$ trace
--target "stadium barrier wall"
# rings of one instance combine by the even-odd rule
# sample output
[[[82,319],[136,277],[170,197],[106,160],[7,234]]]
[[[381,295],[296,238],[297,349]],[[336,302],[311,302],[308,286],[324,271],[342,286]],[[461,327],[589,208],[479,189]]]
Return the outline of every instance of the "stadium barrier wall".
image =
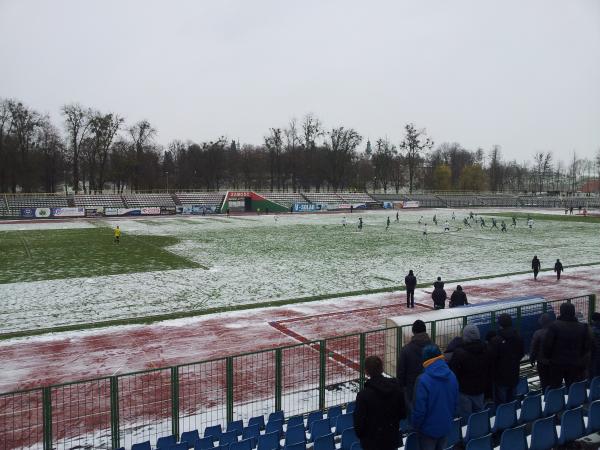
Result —
[[[211,360],[49,386],[43,388],[0,394],[0,449],[27,448],[45,450],[79,448],[116,448],[147,440],[155,443],[158,437],[196,429],[202,430],[207,426],[269,413],[276,410],[284,410],[288,417],[353,401],[365,381],[364,359],[369,355],[378,355],[385,361],[397,360],[402,347],[410,337],[410,325],[400,327],[385,328]],[[556,301],[544,301],[534,304],[493,311],[425,323],[431,338],[443,348],[449,342],[449,336],[460,336],[463,326],[474,321],[480,324],[487,321],[490,328],[496,328],[496,317],[503,313],[511,314],[518,329],[524,332],[522,318],[530,313],[526,308],[537,308],[537,312],[558,311],[560,303],[567,301],[573,303],[580,318],[589,321],[596,308],[595,294]]]

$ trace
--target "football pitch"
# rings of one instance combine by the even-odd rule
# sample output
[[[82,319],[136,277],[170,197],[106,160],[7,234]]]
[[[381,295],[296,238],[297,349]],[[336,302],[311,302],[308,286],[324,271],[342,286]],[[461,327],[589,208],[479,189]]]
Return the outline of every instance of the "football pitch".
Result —
[[[498,210],[476,211],[486,219],[486,229],[471,221],[471,229],[462,224],[469,211],[455,210],[456,221],[451,219],[452,209],[400,211],[397,223],[395,211],[300,215],[175,217],[51,223],[17,223],[0,226],[0,333],[111,320],[139,319],[148,316],[191,311],[210,311],[273,302],[305,300],[349,293],[363,293],[401,286],[405,274],[412,268],[421,283],[430,283],[438,275],[447,280],[482,278],[529,270],[532,255],[537,254],[546,270],[559,257],[568,271],[569,266],[600,262],[600,223],[597,219],[538,214],[532,231],[526,227],[525,211],[519,211],[517,228],[510,227],[512,212]],[[509,231],[490,230],[491,217],[506,221]],[[117,225],[123,230],[122,243],[114,244],[111,229]],[[419,221],[421,215],[429,231],[425,238]],[[363,230],[357,230],[358,216],[364,219]],[[445,219],[450,223],[450,233],[442,230]],[[437,226],[432,223],[434,213],[439,221]],[[388,215],[392,222],[386,231]]]

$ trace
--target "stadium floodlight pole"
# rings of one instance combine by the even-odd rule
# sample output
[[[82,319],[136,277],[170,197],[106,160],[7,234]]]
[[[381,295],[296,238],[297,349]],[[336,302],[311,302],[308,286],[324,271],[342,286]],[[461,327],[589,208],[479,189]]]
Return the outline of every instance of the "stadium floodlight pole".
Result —
[[[165,172],[166,176],[166,190],[168,194],[169,188],[169,182],[168,182],[169,180],[168,175],[169,177],[169,172],[167,171]]]

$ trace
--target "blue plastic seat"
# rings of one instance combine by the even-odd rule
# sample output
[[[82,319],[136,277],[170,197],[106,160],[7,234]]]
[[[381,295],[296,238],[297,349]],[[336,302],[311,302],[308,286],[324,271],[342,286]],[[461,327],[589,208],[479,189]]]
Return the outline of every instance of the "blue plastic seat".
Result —
[[[262,416],[259,416],[251,417],[248,422],[248,427],[255,425],[258,425],[260,430],[264,429],[265,427],[265,423],[264,416],[260,415]]]
[[[213,441],[214,441],[218,440],[222,433],[222,428],[220,424],[212,426],[207,426],[204,431],[204,437],[212,437]]]
[[[491,433],[486,435],[472,439],[466,444],[466,450],[493,450],[492,443],[492,437]]]
[[[269,420],[266,425],[265,432],[267,434],[275,432],[278,433],[278,437],[283,435],[283,419],[279,419],[277,420]]]
[[[180,437],[180,443],[187,442],[188,446],[188,449],[194,447],[195,442],[200,439],[199,433],[198,430],[193,430],[191,431],[187,431],[182,433]]]
[[[450,432],[447,437],[447,448],[451,448],[458,444],[462,441],[461,430],[461,419],[457,418],[453,420],[453,425]]]
[[[209,450],[214,448],[214,441],[212,436],[209,436],[201,438],[194,443],[194,450]]]
[[[233,431],[228,431],[224,433],[222,433],[219,439],[219,446],[228,445],[229,445],[234,442],[238,442],[238,431],[236,430],[231,430]]]
[[[307,423],[306,429],[309,430],[311,429],[312,423],[318,420],[322,420],[323,419],[323,415],[322,411],[314,411],[308,414]]]
[[[568,399],[565,408],[570,409],[576,408],[582,405],[586,402],[587,396],[587,381],[579,381],[581,382],[576,382],[570,385],[568,392]]]
[[[346,414],[351,414],[354,412],[356,405],[357,404],[353,401],[348,403],[347,402],[346,409]]]
[[[351,450],[363,450],[361,445],[360,442],[356,442],[352,445]]]
[[[591,380],[589,390],[589,401],[592,402],[600,399],[600,376],[596,376]]]
[[[492,429],[492,433],[496,433],[508,428],[511,428],[517,425],[517,413],[518,401],[516,400],[511,402],[499,405],[496,411],[496,415],[494,419],[494,423]]]
[[[165,436],[158,438],[156,446],[157,449],[167,449],[173,445],[174,445],[178,442],[177,441],[174,435],[167,435],[169,436]]]
[[[297,443],[295,444],[285,445],[284,448],[284,450],[306,450],[306,446],[305,443]]]
[[[243,440],[234,442],[229,446],[229,450],[252,450],[252,441],[249,439],[245,439],[247,440]],[[271,447],[273,448],[269,448],[269,450],[273,450],[277,447]]]
[[[285,420],[284,411],[280,410],[281,411],[276,411],[269,414],[268,421],[269,422],[273,421],[274,420],[280,420],[284,421]]]
[[[341,439],[341,450],[351,450],[351,448],[354,443],[359,441],[357,436],[356,435],[354,428],[347,428],[342,432]]]
[[[316,421],[312,423],[309,431],[310,435],[310,440],[314,442],[314,441],[320,437],[331,433],[331,429],[329,425],[329,419],[322,419]]]
[[[554,423],[554,416],[549,417],[536,420],[533,424],[531,435],[531,441],[529,445],[529,450],[549,450],[556,446],[557,442],[556,429]]]
[[[337,417],[341,415],[342,414],[342,410],[341,406],[333,406],[328,409],[327,414],[327,418],[329,419],[331,428],[334,428],[336,424]]]
[[[464,442],[467,443],[471,440],[484,436],[490,433],[489,410],[484,410],[479,412],[471,414],[468,419],[466,428],[466,432],[464,434]]]
[[[528,394],[529,390],[529,386],[528,383],[527,378],[524,377],[520,377],[518,383],[516,387],[516,395],[520,398]]]
[[[578,408],[567,410],[561,415],[560,435],[558,439],[558,444],[562,446],[569,442],[571,442],[584,436],[585,434],[585,427],[583,419],[583,409],[580,405]]]
[[[414,433],[409,433],[406,437],[404,448],[404,450],[419,450],[420,447],[417,433],[413,432]]]
[[[175,444],[171,445],[166,449],[170,450],[187,450],[189,449],[187,440],[186,442],[182,442]]]
[[[256,446],[258,438],[260,435],[260,428],[258,423],[256,423],[252,425],[249,425],[243,429],[242,434],[242,440],[251,439],[253,449]]]
[[[336,450],[335,446],[334,435],[333,433],[326,434],[328,435],[321,436],[314,441],[314,445],[313,450]]]
[[[296,444],[300,443],[305,446],[306,442],[306,438],[304,425],[297,425],[299,426],[290,427],[286,430],[285,437],[285,445],[287,446],[291,444]]]
[[[340,435],[345,429],[354,427],[353,416],[352,414],[343,414],[339,416],[338,417],[336,421],[335,430],[336,434]]]
[[[236,431],[239,437],[242,433],[244,427],[243,422],[243,420],[237,420],[235,421],[229,422],[227,425],[227,432]]]
[[[554,415],[558,413],[563,410],[565,406],[564,393],[564,387],[553,389],[549,389],[546,394],[544,400],[543,416],[546,417]]]
[[[517,427],[504,430],[502,433],[500,440],[500,450],[528,450],[526,435],[527,437],[526,423]]]
[[[294,426],[302,425],[304,428],[304,420],[302,415],[298,415],[292,417],[288,419],[287,426],[287,428],[296,427]]]
[[[600,400],[596,400],[591,402],[588,409],[587,426],[586,425],[587,433],[589,434],[600,431]]]
[[[151,446],[150,441],[143,441],[145,442],[137,443],[132,445],[131,450],[151,450]]]
[[[520,412],[519,419],[519,424],[530,423],[542,417],[542,394],[527,396],[523,399]]]
[[[275,432],[267,433],[258,437],[258,443],[257,450],[268,450],[279,449],[279,445],[280,435],[276,430]]]

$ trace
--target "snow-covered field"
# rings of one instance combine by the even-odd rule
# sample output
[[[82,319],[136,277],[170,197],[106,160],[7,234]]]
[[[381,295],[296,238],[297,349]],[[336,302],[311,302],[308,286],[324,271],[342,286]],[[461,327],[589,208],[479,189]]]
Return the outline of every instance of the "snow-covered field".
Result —
[[[181,217],[138,219],[98,220],[97,225],[120,225],[125,240],[130,235],[165,235],[178,237],[181,241],[167,250],[210,268],[188,269],[54,280],[0,284],[0,333],[19,330],[223,306],[395,286],[400,284],[409,269],[413,269],[421,282],[429,281],[439,275],[446,279],[461,279],[528,270],[532,256],[537,254],[547,268],[559,257],[565,266],[600,261],[600,224],[539,220],[530,232],[521,218],[516,229],[509,228],[507,234],[480,228],[474,224],[472,229],[463,229],[462,220],[469,212],[455,209],[456,221],[451,220],[451,209],[400,211],[400,223],[395,223],[395,211],[357,212],[353,214],[331,214],[222,217]],[[94,226],[94,221],[78,222],[0,225],[0,230],[32,228],[38,229]],[[417,222],[422,214],[430,232],[426,240],[422,236],[422,227]],[[355,226],[359,217],[363,217],[365,226],[360,233]],[[442,225],[447,218],[451,225],[451,232],[444,234]],[[432,225],[433,214],[437,214],[439,226]],[[392,223],[386,232],[386,220],[389,215]],[[342,227],[343,216],[349,225]],[[85,264],[85,259],[75,263]]]

